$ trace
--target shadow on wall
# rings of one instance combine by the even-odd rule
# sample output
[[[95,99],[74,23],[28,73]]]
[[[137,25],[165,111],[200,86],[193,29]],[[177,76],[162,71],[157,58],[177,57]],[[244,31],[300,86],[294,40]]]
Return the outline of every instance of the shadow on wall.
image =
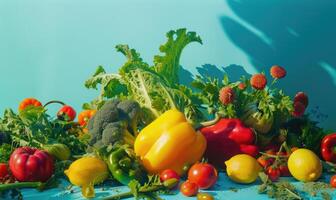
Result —
[[[297,91],[304,91],[308,93],[310,100],[310,109],[314,110],[319,105],[320,112],[331,115],[321,124],[327,128],[336,128],[334,121],[336,121],[336,106],[334,106],[336,99],[336,30],[334,19],[336,19],[336,2],[331,0],[327,1],[299,0],[293,1],[285,1],[281,0],[271,1],[266,0],[257,2],[248,0],[227,0],[228,5],[238,18],[232,18],[224,15],[220,19],[223,29],[232,42],[249,56],[252,65],[259,71],[263,71],[268,72],[271,65],[278,64],[284,66],[287,70],[288,74],[286,78],[279,83],[279,87],[285,88],[287,94],[294,96]]]
[[[232,64],[226,67],[224,67],[218,68],[217,66],[210,64],[205,64],[200,67],[196,67],[197,71],[200,76],[204,78],[207,77],[213,77],[222,80],[226,73],[229,77],[230,81],[233,82],[240,80],[241,77],[244,76],[248,79],[251,75],[247,73],[245,69],[242,66],[238,65]],[[182,67],[181,66],[179,74],[179,77],[182,77],[179,83],[190,86],[190,84],[194,79],[194,78],[193,74],[189,71]]]

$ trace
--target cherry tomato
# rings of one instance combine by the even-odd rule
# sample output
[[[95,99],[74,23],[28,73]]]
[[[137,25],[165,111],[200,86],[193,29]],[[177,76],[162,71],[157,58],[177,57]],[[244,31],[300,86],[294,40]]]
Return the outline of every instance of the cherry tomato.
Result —
[[[266,151],[266,154],[272,155],[276,155],[276,151],[272,149],[270,149]]]
[[[260,156],[257,160],[260,165],[264,168],[266,169],[268,167],[273,164],[274,159],[272,158],[268,158],[265,156]]]
[[[218,176],[217,170],[210,164],[206,163],[195,163],[190,169],[188,173],[188,180],[195,183],[199,186],[200,189],[207,189],[211,187],[216,183]]]
[[[160,173],[160,181],[163,182],[170,179],[175,179],[180,180],[180,177],[174,170],[168,169],[165,170]]]
[[[276,168],[271,166],[267,168],[266,173],[270,179],[271,180],[274,182],[278,180],[280,176],[281,172],[279,168]]]
[[[194,196],[198,193],[198,189],[199,189],[197,184],[189,181],[187,181],[183,183],[182,184],[180,188],[181,193],[186,196]]]
[[[198,193],[197,196],[197,200],[214,200],[213,196],[209,195],[211,194],[203,193]]]
[[[6,163],[0,163],[0,179],[5,178],[8,174],[9,176],[8,165]]]
[[[292,147],[291,149],[291,153],[292,153],[300,148],[296,147]]]
[[[281,176],[285,176],[286,177],[291,176],[291,174],[288,168],[287,164],[282,164],[284,165],[280,165],[279,167],[281,174]]]
[[[330,179],[330,184],[332,188],[336,188],[336,175],[333,175]]]

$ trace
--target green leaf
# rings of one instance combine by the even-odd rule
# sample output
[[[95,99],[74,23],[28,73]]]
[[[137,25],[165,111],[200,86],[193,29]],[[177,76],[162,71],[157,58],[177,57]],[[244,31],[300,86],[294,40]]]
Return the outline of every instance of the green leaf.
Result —
[[[132,179],[128,185],[128,188],[129,186],[131,192],[136,199],[139,197],[139,190],[141,186],[141,185],[137,180],[133,179],[133,181]]]
[[[116,47],[117,51],[122,53],[122,54],[126,56],[127,59],[125,63],[119,70],[119,72],[121,76],[125,76],[126,74],[132,70],[142,68],[140,69],[144,69],[149,70],[150,69],[148,64],[144,62],[143,61],[138,52],[137,53],[135,49],[130,49],[128,45],[117,45]]]
[[[107,74],[103,67],[99,65],[96,71],[91,78],[90,78],[85,82],[85,86],[90,89],[90,88],[97,89],[97,85],[101,85],[101,89],[100,94],[98,98],[100,99],[107,98],[111,98],[116,96],[125,95],[127,94],[127,89],[124,83],[122,82],[121,77],[119,74]]]
[[[193,42],[197,42],[203,44],[201,38],[194,32],[189,32],[185,29],[179,29],[175,31],[169,31],[166,35],[168,39],[166,43],[160,46],[159,51],[165,55],[156,55],[154,58],[155,71],[157,72],[167,80],[169,84],[174,85],[179,83],[179,79],[178,75],[180,67],[180,58],[182,51],[189,43]]]

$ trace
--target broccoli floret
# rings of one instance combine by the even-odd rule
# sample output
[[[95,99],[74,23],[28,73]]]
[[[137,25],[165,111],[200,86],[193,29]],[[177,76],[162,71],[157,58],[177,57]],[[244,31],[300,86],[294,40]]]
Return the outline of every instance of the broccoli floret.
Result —
[[[116,99],[114,99],[114,100],[106,102],[96,114],[94,120],[93,128],[95,129],[99,129],[99,131],[102,131],[105,127],[108,124],[112,122],[118,121],[119,117],[119,113],[117,107],[118,103],[119,105],[120,100]]]
[[[112,99],[114,100],[107,101],[88,122],[88,127],[89,133],[91,137],[89,143],[90,147],[99,148],[106,146],[113,145],[116,143],[123,144],[128,144],[133,145],[134,141],[134,136],[130,133],[137,134],[137,127],[139,119],[140,111],[140,107],[138,103],[134,101],[128,100],[122,101],[118,99]]]
[[[118,105],[119,113],[121,117],[126,119],[128,122],[129,128],[131,132],[135,135],[139,134],[137,128],[140,118],[141,109],[138,103],[132,100],[124,100],[126,101],[121,101]]]
[[[105,128],[102,135],[102,140],[104,144],[104,145],[109,146],[107,145],[113,144],[118,142],[119,143],[133,145],[134,141],[134,136],[129,133],[127,129],[127,123],[123,121],[118,121],[120,122],[116,122],[108,124]]]

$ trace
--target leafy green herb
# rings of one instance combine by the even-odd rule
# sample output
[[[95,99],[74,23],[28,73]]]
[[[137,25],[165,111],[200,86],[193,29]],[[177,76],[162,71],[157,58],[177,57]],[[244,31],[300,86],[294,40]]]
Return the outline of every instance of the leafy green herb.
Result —
[[[186,46],[192,42],[197,42],[202,44],[201,38],[194,32],[189,32],[185,29],[179,29],[175,31],[169,31],[166,35],[168,39],[165,44],[161,45],[159,49],[165,55],[157,55],[154,57],[155,71],[165,77],[166,81],[172,85],[179,83],[179,78],[178,74],[180,66],[179,62],[182,51]]]
[[[318,155],[320,155],[320,145],[321,141],[326,134],[330,133],[318,126],[318,122],[312,121],[307,114],[304,117],[300,118],[296,118],[289,120],[286,124],[285,122],[284,128],[288,130],[287,139],[287,143],[291,146],[293,146],[305,148],[309,149],[313,151]]]
[[[0,145],[0,163],[7,163],[9,160],[11,154],[13,150],[13,149],[12,145],[8,144],[4,144]]]
[[[29,107],[17,114],[10,109],[5,110],[4,117],[0,119],[0,131],[4,131],[10,133],[10,137],[17,146],[28,146],[40,148],[44,145],[56,143],[66,144],[72,151],[73,154],[79,154],[83,153],[86,147],[85,143],[79,140],[77,136],[81,133],[81,128],[76,123],[72,122],[66,122],[56,119],[52,120],[43,108],[35,107]]]
[[[148,178],[148,182],[143,185],[142,185],[136,180],[132,180],[129,184],[130,191],[128,192],[122,193],[115,195],[103,198],[105,200],[117,200],[132,197],[132,196],[136,199],[161,200],[161,198],[157,195],[160,194],[168,194],[170,193],[170,189],[177,185],[178,183],[179,182],[175,179],[168,180],[163,183],[160,180],[159,176],[149,176]]]
[[[183,48],[192,42],[197,42],[201,43],[201,39],[193,32],[187,32],[185,28],[174,31],[170,31],[167,35],[168,41],[163,45],[161,45],[160,50],[164,55],[155,56],[154,61],[155,66],[150,66],[144,62],[139,53],[125,45],[117,45],[115,49],[125,55],[127,59],[124,65],[120,69],[118,74],[107,74],[104,69],[100,66],[91,78],[87,80],[85,84],[87,88],[92,88],[97,89],[97,84],[101,85],[101,92],[97,99],[88,104],[84,104],[84,108],[100,108],[103,103],[108,99],[117,97],[122,99],[126,98],[138,101],[143,111],[142,121],[146,124],[150,122],[167,110],[175,108],[184,112],[190,122],[195,123],[206,119],[200,109],[200,105],[197,104],[202,101],[197,101],[197,97],[193,94],[191,90],[179,84],[178,77],[178,72],[180,68],[179,61]]]
[[[259,190],[258,192],[262,194],[265,193],[267,194],[269,198],[273,198],[279,200],[299,200],[303,199],[298,193],[297,188],[296,190],[295,186],[288,182],[279,182],[273,183],[268,177],[265,173],[262,172],[258,174],[260,178],[262,182],[263,183],[259,186]]]
[[[316,197],[319,193],[323,192],[325,194],[323,195],[329,194],[330,196],[329,192],[330,192],[332,188],[331,188],[330,184],[323,182],[308,182],[303,184],[303,191],[310,194],[310,196]]]
[[[322,182],[310,182],[304,183],[302,189],[300,189],[296,187],[292,184],[286,181],[272,182],[264,172],[262,172],[258,174],[260,178],[262,182],[262,183],[259,187],[259,193],[264,193],[268,195],[268,197],[280,200],[298,200],[305,199],[300,195],[308,195],[314,197],[315,197],[319,194],[321,195],[323,199],[331,199],[331,195],[330,193],[332,188],[331,188],[329,184]]]

